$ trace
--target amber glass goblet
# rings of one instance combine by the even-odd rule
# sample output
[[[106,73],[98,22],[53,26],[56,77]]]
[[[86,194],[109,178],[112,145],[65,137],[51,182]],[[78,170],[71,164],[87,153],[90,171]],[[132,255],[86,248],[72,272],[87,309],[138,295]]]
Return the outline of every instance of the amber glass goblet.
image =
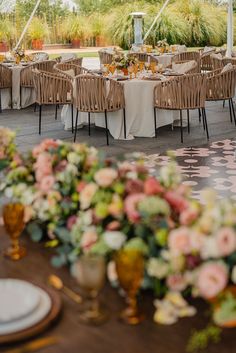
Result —
[[[98,300],[98,295],[100,291],[104,285],[105,281],[106,269],[106,265],[105,260],[103,256],[95,255],[82,255],[77,261],[74,265],[73,270],[73,274],[85,296],[85,304],[84,308],[80,314],[79,318],[82,322],[90,324],[98,325],[103,323],[107,320],[108,316],[106,312],[102,309]]]
[[[19,242],[19,238],[24,228],[24,207],[22,204],[18,203],[12,203],[5,205],[3,208],[3,216],[4,224],[6,231],[8,234],[11,240],[11,245],[3,254],[13,260],[18,260],[25,256],[26,254],[26,249],[22,246],[20,246]]]
[[[137,294],[141,284],[143,278],[144,272],[144,259],[143,255],[140,251],[136,250],[120,250],[115,256],[115,260],[117,273],[120,286],[122,287],[126,294],[127,308],[121,313],[120,318],[126,323],[133,325],[139,324],[144,318],[143,314],[138,311],[137,300]]]
[[[113,76],[116,70],[116,66],[114,65],[110,65],[109,68],[109,70],[112,76]]]
[[[145,64],[144,62],[140,61],[139,64],[139,70],[142,72],[144,70]]]

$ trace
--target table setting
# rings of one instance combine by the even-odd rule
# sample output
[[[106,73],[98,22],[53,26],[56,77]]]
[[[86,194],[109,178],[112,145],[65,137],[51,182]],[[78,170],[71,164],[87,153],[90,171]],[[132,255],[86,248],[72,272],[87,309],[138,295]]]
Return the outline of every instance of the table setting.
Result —
[[[56,345],[57,352],[84,350],[96,353],[102,348],[104,352],[117,352],[117,343],[127,353],[132,349],[141,353],[148,347],[151,351],[158,345],[163,353],[175,349],[176,353],[208,351],[214,352],[218,349],[223,352],[232,353],[235,346],[236,306],[236,264],[235,260],[236,246],[236,212],[234,200],[217,200],[217,194],[211,189],[202,190],[203,204],[191,198],[191,189],[183,185],[179,169],[172,152],[167,163],[154,173],[139,155],[125,156],[124,160],[102,157],[95,148],[56,140],[44,140],[25,156],[17,151],[13,131],[0,127],[1,156],[0,161],[1,178],[0,187],[3,201],[0,252],[0,352],[20,353],[37,351],[40,345],[46,344],[45,352],[54,352]],[[166,340],[166,335],[171,335],[172,340]]]

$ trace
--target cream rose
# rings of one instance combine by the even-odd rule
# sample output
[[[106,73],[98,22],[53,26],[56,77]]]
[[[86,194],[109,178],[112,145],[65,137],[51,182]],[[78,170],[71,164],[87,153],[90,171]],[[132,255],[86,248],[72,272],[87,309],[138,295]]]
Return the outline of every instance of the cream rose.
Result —
[[[102,187],[106,187],[110,186],[117,177],[118,175],[117,171],[111,168],[105,168],[101,169],[95,174],[94,178],[98,185]]]

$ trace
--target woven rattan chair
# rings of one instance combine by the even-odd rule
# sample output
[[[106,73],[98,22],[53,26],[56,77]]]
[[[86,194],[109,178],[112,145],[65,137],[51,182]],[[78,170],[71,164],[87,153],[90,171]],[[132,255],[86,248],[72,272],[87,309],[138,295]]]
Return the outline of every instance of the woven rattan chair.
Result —
[[[203,124],[206,130],[208,140],[209,138],[207,122],[205,109],[206,89],[206,79],[205,75],[201,74],[195,74],[191,75],[185,75],[163,82],[158,83],[155,87],[154,92],[154,117],[155,135],[157,138],[157,109],[172,110],[179,110],[180,112],[181,141],[183,144],[183,134],[182,111],[187,109],[188,123],[188,132],[190,132],[189,114],[189,110],[201,109],[203,118]]]
[[[71,81],[55,73],[49,72],[45,72],[37,70],[33,70],[33,76],[36,93],[36,102],[39,106],[39,134],[41,134],[42,107],[44,105],[56,105],[56,116],[57,114],[57,109],[58,105],[70,104],[71,106],[72,134],[73,132],[73,128],[74,124],[73,117],[73,86]]]
[[[2,113],[1,93],[2,90],[8,89],[10,90],[11,100],[11,106],[12,104],[12,70],[4,65],[2,64],[0,64],[0,113]]]
[[[34,89],[34,85],[33,74],[32,70],[35,69],[46,72],[53,72],[54,69],[53,68],[56,63],[56,61],[54,60],[47,60],[45,61],[40,61],[32,64],[28,66],[23,68],[20,73],[20,105],[21,107],[22,88]]]
[[[199,74],[200,72],[200,55],[199,51],[187,51],[185,52],[179,53],[174,56],[172,60],[174,62],[188,61],[192,61],[193,60],[197,62],[197,69],[196,69]]]
[[[49,55],[45,52],[35,52],[31,54],[32,60],[35,61],[42,61],[49,60]]]
[[[206,95],[206,101],[224,101],[228,100],[229,102],[230,119],[232,123],[233,117],[236,126],[236,120],[234,107],[233,102],[233,98],[235,94],[236,80],[236,66],[231,67],[233,68],[223,72],[219,69],[207,74]]]
[[[62,75],[65,75],[67,78],[74,79],[74,77],[79,75],[89,73],[89,70],[80,66],[73,64],[65,62],[61,63],[59,63],[55,65],[54,66],[54,70]]]
[[[109,53],[103,50],[99,50],[98,52],[100,61],[100,65],[109,64],[111,64],[113,60],[113,54],[111,53]]]
[[[194,61],[191,61],[192,62],[196,63],[192,65],[194,66],[193,67],[185,71],[184,74],[191,74],[198,73],[198,66],[197,62],[193,60]],[[174,62],[170,65],[166,67],[172,69],[173,69],[173,65],[174,66],[173,64],[182,64],[189,63],[190,61],[174,61],[176,62]]]
[[[62,53],[61,55],[60,53],[61,60],[62,62],[70,60],[76,59],[76,57],[77,57],[75,53]]]
[[[114,80],[106,80],[105,78],[92,75],[80,75],[75,78],[76,86],[76,91],[75,106],[77,110],[74,137],[74,143],[76,140],[77,128],[78,120],[78,116],[79,112],[88,112],[89,136],[90,134],[90,113],[104,113],[105,117],[106,137],[107,145],[109,145],[109,137],[108,122],[107,118],[108,112],[112,112],[117,111],[123,109],[124,136],[126,139],[126,126],[125,103],[123,85],[118,82]]]
[[[83,57],[77,57],[69,60],[61,61],[63,63],[72,64],[80,66],[82,66]]]
[[[212,55],[211,54],[212,65],[213,71],[218,69],[222,69],[224,65],[224,64],[223,60],[225,59]]]
[[[128,56],[129,57],[133,57],[137,58],[140,62],[148,62],[149,59],[150,61],[149,56],[149,55],[145,53],[137,52],[131,52],[133,53],[129,53]]]
[[[211,49],[213,50],[210,50],[204,53],[204,52],[205,51],[201,52],[201,71],[204,72],[212,71],[213,70],[212,55],[212,54],[216,52],[216,49],[214,48]]]
[[[230,63],[234,66],[236,66],[236,58],[230,58],[224,57],[222,61],[223,61],[223,66],[224,66]]]

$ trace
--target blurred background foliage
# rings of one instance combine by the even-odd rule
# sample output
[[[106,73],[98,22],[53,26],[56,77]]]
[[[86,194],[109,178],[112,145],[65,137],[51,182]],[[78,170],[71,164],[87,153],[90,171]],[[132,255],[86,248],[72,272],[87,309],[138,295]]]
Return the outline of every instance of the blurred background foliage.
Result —
[[[105,45],[118,45],[126,49],[130,47],[133,41],[132,19],[130,13],[134,11],[141,11],[145,12],[143,31],[147,31],[163,3],[164,0],[42,0],[36,15],[36,19],[32,22],[25,41],[25,46],[29,46],[33,37],[38,36],[46,43],[66,43],[79,38],[84,46]],[[197,46],[211,45],[220,46],[226,42],[226,24],[227,18],[226,3],[218,0],[171,0],[163,14],[154,27],[147,40],[147,44],[155,44],[158,40],[166,38],[169,44],[185,44],[192,47]],[[31,0],[18,0],[7,7],[2,4],[8,0],[0,0],[0,41],[6,41],[12,45],[16,42],[33,9],[35,2]]]

